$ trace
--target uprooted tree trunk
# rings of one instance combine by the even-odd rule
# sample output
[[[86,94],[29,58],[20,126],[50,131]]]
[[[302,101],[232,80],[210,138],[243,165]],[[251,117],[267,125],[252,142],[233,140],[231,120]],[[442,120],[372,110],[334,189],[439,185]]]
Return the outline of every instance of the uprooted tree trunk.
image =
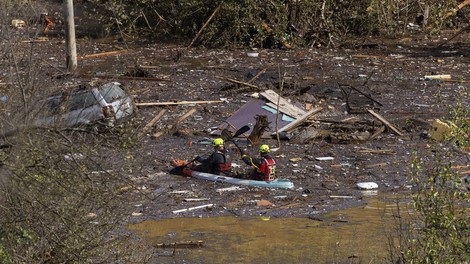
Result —
[[[248,140],[253,147],[256,147],[260,145],[260,140],[266,130],[269,126],[269,123],[266,115],[257,115],[255,119],[256,121],[255,125],[251,133],[248,138]]]

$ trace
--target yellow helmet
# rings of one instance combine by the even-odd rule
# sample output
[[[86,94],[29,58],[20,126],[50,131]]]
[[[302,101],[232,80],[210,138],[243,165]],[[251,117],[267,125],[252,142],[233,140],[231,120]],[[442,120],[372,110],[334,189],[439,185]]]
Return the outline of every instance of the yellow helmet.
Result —
[[[212,141],[212,145],[215,147],[219,147],[224,145],[224,140],[221,138],[217,138]]]
[[[264,144],[262,145],[261,145],[259,150],[261,154],[262,153],[269,153],[270,151],[270,149],[268,145]]]

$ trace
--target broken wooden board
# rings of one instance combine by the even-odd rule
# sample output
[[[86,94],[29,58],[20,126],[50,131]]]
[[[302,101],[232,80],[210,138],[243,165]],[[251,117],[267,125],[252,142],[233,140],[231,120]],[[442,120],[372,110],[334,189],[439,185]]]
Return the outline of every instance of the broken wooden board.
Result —
[[[139,103],[135,103],[136,106],[160,106],[179,105],[185,105],[198,104],[202,104],[221,103],[225,101],[219,100],[214,100],[212,101],[188,101],[170,102],[155,102]]]
[[[156,139],[157,139],[164,135],[165,134],[171,134],[176,129],[178,124],[179,124],[185,120],[190,116],[196,112],[197,110],[196,108],[192,108],[182,116],[180,117],[174,122],[165,129],[156,133],[155,133],[151,136]]]
[[[276,132],[278,133],[291,130],[300,125],[311,116],[321,111],[324,108],[318,107],[316,107],[300,116],[294,121],[283,127]]]
[[[259,94],[268,100],[272,103],[271,106],[268,102],[268,106],[270,106],[277,110],[278,107],[278,103],[279,105],[279,111],[295,118],[298,118],[305,114],[305,111],[296,106],[292,104],[286,99],[280,96],[275,92],[272,90],[267,90]]]
[[[289,139],[289,142],[293,144],[307,144],[311,141],[324,135],[323,131],[317,128],[313,127],[306,127],[308,128],[300,129],[299,133],[295,134],[293,137]]]
[[[230,78],[218,76],[214,76],[217,78],[229,81],[230,82],[243,85],[254,88],[258,89],[256,88],[259,88],[255,85],[248,83],[240,81],[235,80]]]
[[[150,131],[151,127],[155,125],[158,121],[167,111],[167,109],[163,109],[148,123],[147,123],[139,134],[138,136],[139,138],[143,136],[143,135],[149,131]]]
[[[102,52],[104,53],[91,54],[77,57],[77,60],[82,60],[98,58],[109,56],[112,56],[120,54],[126,53],[129,51],[127,50],[117,50],[119,51]]]
[[[378,119],[383,123],[395,133],[400,136],[403,136],[403,133],[395,127],[384,118],[382,116],[370,109],[368,109],[368,112]]]

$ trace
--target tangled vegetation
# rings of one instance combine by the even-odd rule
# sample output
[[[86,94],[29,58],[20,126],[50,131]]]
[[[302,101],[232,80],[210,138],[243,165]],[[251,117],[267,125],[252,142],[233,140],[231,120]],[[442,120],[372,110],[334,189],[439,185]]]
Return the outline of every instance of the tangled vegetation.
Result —
[[[469,229],[470,221],[468,207],[470,203],[470,195],[461,175],[452,169],[452,164],[439,159],[431,160],[427,157],[419,157],[415,153],[412,163],[412,173],[410,178],[411,182],[416,188],[413,193],[412,202],[415,213],[408,222],[401,220],[400,241],[395,247],[399,249],[392,258],[393,263],[467,263],[470,259],[469,251],[470,245],[470,233]]]
[[[401,0],[319,1],[254,1],[248,0],[202,1],[192,0],[170,1],[152,1],[148,0],[130,1],[96,0],[104,9],[100,20],[110,27],[128,32],[134,32],[145,29],[151,34],[176,39],[189,39],[195,36],[203,29],[196,43],[208,47],[278,47],[283,40],[287,40],[290,45],[311,46],[328,46],[342,43],[352,36],[368,36],[372,35],[395,36],[405,33],[410,23],[420,25],[424,31],[432,33],[444,28],[453,26],[467,15],[461,10],[456,16],[448,17],[447,13],[458,4],[457,1],[444,1],[434,0],[425,2],[417,0],[407,1]],[[214,18],[203,28],[204,24],[212,17]]]

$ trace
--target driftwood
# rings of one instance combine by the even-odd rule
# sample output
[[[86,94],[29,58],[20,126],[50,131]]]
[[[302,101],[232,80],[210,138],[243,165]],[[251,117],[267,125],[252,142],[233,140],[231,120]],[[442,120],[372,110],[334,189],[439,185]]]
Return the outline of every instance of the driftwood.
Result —
[[[213,207],[213,204],[208,204],[204,205],[188,208],[177,210],[173,211],[173,213],[177,213],[189,211],[200,209],[209,208]]]
[[[367,148],[361,148],[359,151],[359,152],[364,153],[379,154],[388,155],[392,155],[396,154],[396,152],[392,150],[373,149]]]
[[[135,103],[136,106],[160,106],[179,105],[198,104],[202,104],[219,103],[224,102],[221,100],[216,100],[212,101],[188,101],[170,102],[158,102],[140,103]]]
[[[151,127],[155,125],[167,111],[167,109],[163,109],[148,123],[147,123],[139,134],[138,137],[139,138],[141,137],[151,129]]]
[[[203,241],[201,240],[197,240],[199,241],[184,241],[180,242],[164,243],[160,243],[155,245],[156,247],[163,248],[187,248],[200,247],[203,245]]]
[[[403,136],[403,133],[401,131],[396,128],[391,124],[384,118],[380,115],[372,110],[368,109],[367,111],[372,115],[378,119],[394,132],[400,136]]]
[[[376,138],[380,135],[385,131],[385,126],[382,126],[378,128],[373,132],[375,133],[371,135],[369,139],[370,140],[372,140]]]
[[[171,82],[171,80],[159,78],[151,77],[141,77],[127,76],[123,76],[105,75],[81,75],[78,77],[88,78],[92,78],[109,79],[113,79],[130,80],[149,81],[162,81]]]
[[[266,115],[257,115],[255,118],[256,122],[254,127],[253,127],[252,131],[248,137],[249,142],[255,147],[260,145],[260,140],[263,135],[265,131],[269,126],[269,123]]]
[[[374,99],[369,95],[363,92],[357,88],[353,86],[350,85],[338,84],[341,88],[341,86],[346,86],[352,89],[353,90],[354,90],[360,94],[366,97],[375,103],[376,103],[380,106],[383,106],[383,104],[382,104],[376,100]]]
[[[246,82],[243,82],[228,78],[227,77],[215,76],[216,78],[226,80],[233,83],[240,84],[254,88],[258,88],[257,86]]]
[[[301,124],[311,116],[321,111],[323,109],[320,107],[316,107],[318,108],[314,108],[306,113],[305,113],[296,120],[283,127],[276,132],[278,133],[282,132],[286,131],[286,132],[293,129]]]
[[[117,51],[113,51],[100,53],[87,55],[77,57],[77,60],[82,60],[98,58],[104,57],[117,55],[120,54],[126,53],[129,51],[127,50],[119,50]]]
[[[306,144],[315,139],[320,137],[324,135],[324,131],[321,130],[313,127],[306,127],[308,128],[304,128],[300,129],[299,133],[296,134],[289,139],[289,142],[293,144]]]
[[[251,83],[255,80],[262,74],[266,72],[268,68],[265,68],[263,69],[257,73],[254,77],[247,81],[247,83]]]
[[[343,144],[347,143],[360,142],[369,140],[370,136],[371,136],[369,132],[368,131],[365,131],[361,132],[349,134],[343,133],[332,133],[329,135],[331,143],[338,143]]]
[[[197,109],[196,108],[192,108],[177,120],[170,125],[164,130],[153,134],[152,137],[156,139],[157,139],[165,134],[170,134],[174,132],[178,125],[186,119],[197,111]]]

